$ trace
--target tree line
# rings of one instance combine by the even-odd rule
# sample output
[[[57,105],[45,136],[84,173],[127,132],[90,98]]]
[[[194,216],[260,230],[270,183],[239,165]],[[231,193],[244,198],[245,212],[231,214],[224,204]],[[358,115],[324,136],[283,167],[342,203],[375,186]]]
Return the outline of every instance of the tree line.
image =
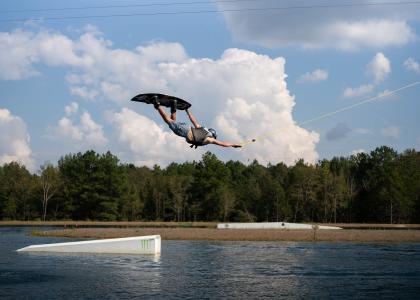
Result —
[[[312,164],[300,160],[290,167],[282,163],[264,166],[255,161],[248,165],[235,161],[223,162],[210,152],[205,153],[199,162],[172,163],[164,169],[156,165],[152,168],[123,164],[116,156],[109,152],[102,154],[91,151],[63,156],[56,165],[45,163],[36,174],[32,174],[22,165],[15,162],[7,163],[0,167],[0,220],[83,220],[116,221],[226,221],[247,222],[274,221],[334,223],[339,222],[420,223],[420,153],[412,149],[400,153],[383,145],[369,153],[361,153],[347,157],[338,157]]]

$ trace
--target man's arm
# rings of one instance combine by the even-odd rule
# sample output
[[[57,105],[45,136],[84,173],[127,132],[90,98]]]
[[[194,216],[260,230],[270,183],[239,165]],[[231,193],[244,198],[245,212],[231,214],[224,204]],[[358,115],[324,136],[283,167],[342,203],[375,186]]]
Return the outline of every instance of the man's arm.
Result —
[[[207,139],[209,143],[224,147],[231,147],[238,148],[242,147],[242,145],[233,143],[220,141],[216,139],[212,138],[207,138]]]
[[[187,108],[186,112],[190,120],[194,126],[196,128],[200,128],[201,126],[197,121],[195,117],[190,113],[188,109]]]

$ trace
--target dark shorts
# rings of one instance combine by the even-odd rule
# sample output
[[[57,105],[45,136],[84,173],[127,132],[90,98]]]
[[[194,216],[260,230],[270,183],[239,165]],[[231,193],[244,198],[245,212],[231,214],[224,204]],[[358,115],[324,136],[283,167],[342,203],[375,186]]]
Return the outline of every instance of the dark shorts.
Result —
[[[191,129],[191,127],[185,123],[181,122],[173,122],[169,123],[169,128],[177,135],[182,137],[187,138],[188,134],[188,133]]]

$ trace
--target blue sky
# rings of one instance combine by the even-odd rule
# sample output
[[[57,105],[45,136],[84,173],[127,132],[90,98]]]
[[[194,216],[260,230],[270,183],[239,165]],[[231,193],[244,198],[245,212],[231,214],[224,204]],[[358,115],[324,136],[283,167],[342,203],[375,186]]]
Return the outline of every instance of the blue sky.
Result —
[[[263,163],[283,161],[289,165],[301,157],[310,162],[342,155],[346,156],[359,151],[369,151],[380,145],[388,145],[400,151],[420,147],[419,98],[420,85],[342,113],[302,126],[298,125],[309,119],[420,80],[419,4],[405,5],[357,6],[302,9],[295,6],[329,6],[337,1],[286,1],[274,0],[252,1],[223,1],[180,5],[180,1],[162,1],[166,6],[140,6],[158,2],[146,1],[75,1],[71,2],[6,0],[0,4],[0,20],[18,20],[43,17],[42,21],[0,22],[0,162],[18,160],[35,172],[44,161],[56,162],[63,154],[93,149],[99,152],[110,150],[124,161],[141,165],[166,164],[170,162],[199,159],[203,151],[211,150],[224,159],[238,159],[246,162],[257,159]],[[188,99],[193,105],[192,111],[201,122],[218,130],[221,139],[235,142],[257,137],[257,142],[242,149],[219,149],[214,145],[194,152],[164,125],[151,106],[130,103],[128,99],[139,93],[152,91],[172,94]],[[70,19],[69,16],[89,16],[145,13],[154,14],[122,17]],[[38,9],[73,8],[116,5],[131,5],[125,8],[102,8],[29,11]],[[206,10],[220,12],[162,15],[163,12],[200,11]],[[342,4],[366,4],[370,1],[342,1]],[[289,8],[254,11],[248,9]],[[178,118],[186,120],[181,112]]]

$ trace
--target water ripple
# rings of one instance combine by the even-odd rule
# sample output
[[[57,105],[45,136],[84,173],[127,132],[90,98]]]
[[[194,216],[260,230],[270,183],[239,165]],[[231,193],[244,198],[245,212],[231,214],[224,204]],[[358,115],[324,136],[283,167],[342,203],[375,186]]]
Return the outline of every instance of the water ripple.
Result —
[[[376,299],[381,298],[416,299],[420,291],[420,244],[382,244],[261,242],[162,241],[162,256],[87,254],[15,253],[16,249],[30,244],[69,241],[61,238],[53,239],[27,236],[28,229],[14,228],[0,228],[0,299],[55,299],[59,298],[104,299],[304,299]]]

